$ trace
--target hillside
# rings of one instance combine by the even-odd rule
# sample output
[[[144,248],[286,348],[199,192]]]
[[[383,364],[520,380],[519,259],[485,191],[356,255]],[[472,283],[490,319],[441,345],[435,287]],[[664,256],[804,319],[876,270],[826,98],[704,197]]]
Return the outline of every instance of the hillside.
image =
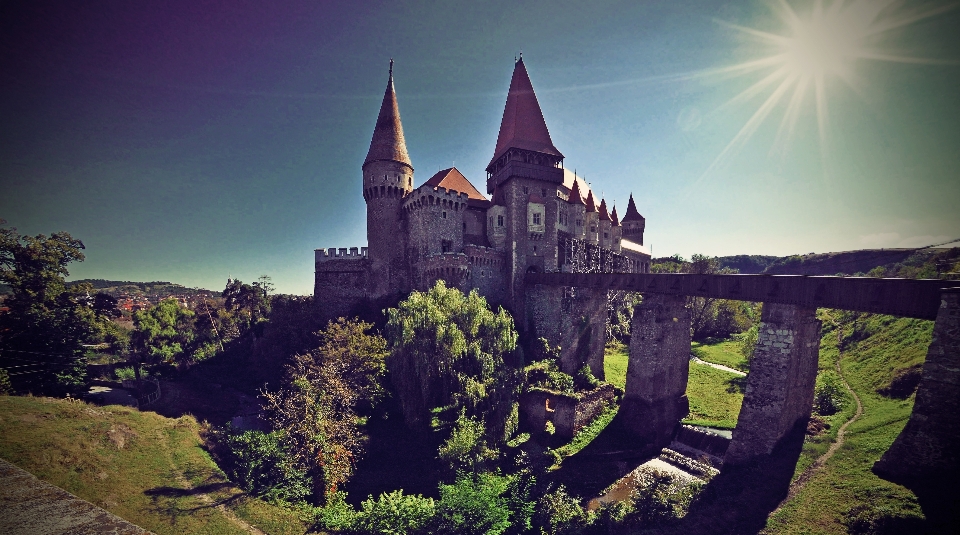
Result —
[[[202,533],[222,534],[243,533],[302,534],[308,527],[289,511],[246,496],[227,480],[202,447],[199,424],[190,416],[173,419],[121,406],[98,407],[71,400],[31,397],[0,396],[0,457],[37,476],[142,527],[159,534]]]
[[[118,297],[122,295],[151,297],[152,296],[190,296],[198,294],[219,294],[219,292],[200,288],[189,288],[179,284],[161,281],[147,282],[115,281],[100,279],[81,279],[67,282],[68,287],[84,283],[92,284],[94,290],[103,292]]]

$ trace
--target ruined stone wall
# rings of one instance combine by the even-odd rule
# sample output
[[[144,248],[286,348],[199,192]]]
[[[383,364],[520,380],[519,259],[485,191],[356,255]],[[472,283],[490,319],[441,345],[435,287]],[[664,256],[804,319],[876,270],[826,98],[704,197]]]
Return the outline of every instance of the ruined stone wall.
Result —
[[[689,404],[685,394],[689,371],[689,361],[691,341],[690,324],[690,312],[685,303],[685,297],[661,294],[645,294],[642,303],[634,308],[625,392],[620,411],[626,427],[644,444],[656,449],[668,446],[681,419],[689,413]]]
[[[800,425],[804,427],[811,414],[818,363],[821,323],[815,318],[815,309],[769,302],[764,303],[757,343],[747,379],[747,385],[736,428],[733,433],[733,439],[725,455],[724,463],[740,464],[771,453],[781,440]]]

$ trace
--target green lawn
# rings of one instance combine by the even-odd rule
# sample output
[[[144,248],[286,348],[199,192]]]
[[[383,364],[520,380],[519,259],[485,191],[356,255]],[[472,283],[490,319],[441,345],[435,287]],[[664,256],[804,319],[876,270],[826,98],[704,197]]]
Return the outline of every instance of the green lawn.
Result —
[[[201,533],[216,534],[244,534],[248,532],[217,508],[202,500],[191,489],[203,489],[215,503],[223,503],[236,517],[270,534],[303,534],[307,526],[292,512],[246,496],[226,479],[202,447],[198,423],[190,416],[173,419],[121,406],[98,407],[71,400],[32,397],[0,396],[0,457],[30,472],[36,476],[157,534]]]
[[[743,396],[739,390],[733,387],[733,383],[738,377],[734,374],[697,363],[691,363],[687,389],[687,394],[690,404],[690,413],[685,422],[700,425],[725,428],[735,427]],[[627,348],[621,346],[607,349],[604,362],[606,381],[624,389],[628,358]],[[699,345],[701,352],[712,354],[728,354],[735,342],[723,341],[718,343],[707,345]]]
[[[848,534],[846,522],[860,511],[861,517],[882,515],[892,519],[897,531],[912,532],[922,530],[922,514],[915,495],[908,489],[881,479],[871,472],[871,466],[889,447],[905,425],[912,409],[913,397],[903,400],[882,397],[875,390],[888,384],[896,370],[922,362],[931,336],[932,322],[912,319],[869,315],[858,320],[856,325],[847,322],[843,331],[847,344],[841,364],[845,377],[860,397],[864,407],[863,416],[848,428],[845,443],[825,465],[785,507],[769,519],[764,533],[779,534],[800,534],[807,533]],[[833,425],[825,436],[807,440],[796,470],[795,478],[823,452],[835,437],[837,428],[853,413],[852,403],[832,419]],[[835,328],[830,321],[824,321],[820,358],[820,369],[832,368],[838,354]]]
[[[748,365],[747,361],[740,352],[740,341],[733,339],[727,339],[718,341],[712,340],[705,343],[697,342],[693,342],[691,346],[691,352],[699,358],[704,361],[722,365],[744,372],[748,372]]]

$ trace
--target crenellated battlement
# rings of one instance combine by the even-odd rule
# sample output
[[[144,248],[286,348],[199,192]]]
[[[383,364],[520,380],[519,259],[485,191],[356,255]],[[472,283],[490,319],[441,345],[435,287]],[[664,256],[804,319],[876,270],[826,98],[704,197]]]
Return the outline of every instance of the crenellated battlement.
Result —
[[[430,188],[421,186],[409,194],[404,200],[403,209],[409,212],[414,210],[426,208],[431,206],[452,209],[458,211],[465,209],[467,205],[468,195],[465,193],[442,187]]]
[[[321,262],[335,260],[360,260],[367,259],[368,255],[368,247],[351,247],[349,248],[329,248],[325,249],[321,248],[315,250],[315,262]]]

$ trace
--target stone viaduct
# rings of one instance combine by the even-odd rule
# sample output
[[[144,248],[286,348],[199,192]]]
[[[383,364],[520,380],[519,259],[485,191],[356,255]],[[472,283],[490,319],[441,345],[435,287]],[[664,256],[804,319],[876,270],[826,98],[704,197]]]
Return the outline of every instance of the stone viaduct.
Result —
[[[634,309],[626,387],[619,414],[629,431],[645,444],[658,449],[669,444],[681,420],[689,412],[686,391],[690,350],[690,315],[685,305],[686,295],[763,302],[760,330],[738,422],[724,458],[724,465],[743,465],[772,453],[779,442],[811,416],[817,370],[821,326],[814,313],[821,307],[936,320],[911,418],[899,436],[872,469],[883,478],[908,486],[946,482],[960,473],[960,281],[813,276],[579,273],[527,273],[526,288],[566,287],[589,288],[596,292],[623,290],[644,293],[644,301]]]

